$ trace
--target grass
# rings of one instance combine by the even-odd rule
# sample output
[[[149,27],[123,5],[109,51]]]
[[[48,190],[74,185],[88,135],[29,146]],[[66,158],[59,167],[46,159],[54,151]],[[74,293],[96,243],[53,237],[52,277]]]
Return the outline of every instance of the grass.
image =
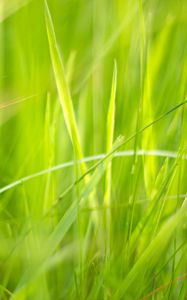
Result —
[[[186,240],[187,158],[187,101],[186,96],[187,52],[187,5],[185,1],[164,0],[135,1],[80,0],[51,0],[9,1],[1,0],[0,6],[0,216],[0,299],[56,299],[121,300],[174,299],[185,300],[187,296]]]

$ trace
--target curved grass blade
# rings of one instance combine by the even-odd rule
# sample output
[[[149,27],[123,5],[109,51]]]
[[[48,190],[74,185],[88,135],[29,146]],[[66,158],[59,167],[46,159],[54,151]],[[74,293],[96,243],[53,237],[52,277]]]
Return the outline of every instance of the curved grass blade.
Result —
[[[54,172],[71,167],[73,167],[75,162],[74,161],[70,161],[45,169],[40,171],[22,178],[5,186],[1,188],[0,189],[0,194],[1,194],[13,188],[22,184],[23,183],[42,176],[46,174]],[[154,156],[166,158],[170,158],[174,159],[177,158],[178,154],[177,152],[165,150],[147,150],[141,149],[143,150],[137,150],[136,153],[137,156]],[[82,160],[78,160],[77,163],[79,164],[83,162],[92,162],[100,160],[106,157],[107,153],[103,153],[101,154],[95,155],[87,157],[84,157]],[[130,157],[135,155],[135,154],[134,150],[129,149],[131,150],[119,151],[115,152],[113,157],[115,158],[120,157]],[[182,158],[186,160],[187,156],[183,156]]]

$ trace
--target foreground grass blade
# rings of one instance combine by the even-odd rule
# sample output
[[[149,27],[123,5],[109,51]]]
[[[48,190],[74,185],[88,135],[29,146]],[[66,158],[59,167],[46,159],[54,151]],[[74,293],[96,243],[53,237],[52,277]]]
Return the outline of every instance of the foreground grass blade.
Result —
[[[47,1],[45,1],[45,7],[46,23],[48,39],[52,64],[59,97],[65,121],[71,141],[74,147],[75,155],[77,159],[82,159],[83,155],[81,147],[80,139],[77,125],[74,112],[72,101],[69,88],[67,82],[65,74],[65,70],[63,64],[60,51],[57,43],[53,24],[52,20],[48,6]],[[82,174],[86,171],[86,167],[83,162],[81,165]]]
[[[114,68],[112,84],[111,95],[108,112],[107,125],[107,129],[106,127],[107,132],[106,153],[108,153],[110,152],[112,148],[114,131],[115,119],[115,100],[116,96],[117,76],[117,66],[115,61],[114,66]],[[111,162],[107,168],[106,175],[106,186],[105,191],[104,204],[109,207],[110,203],[111,183]]]
[[[106,153],[110,152],[112,148],[114,132],[115,118],[115,101],[116,97],[117,77],[117,65],[115,60],[114,65],[114,67],[112,83],[111,94],[108,111],[107,124],[107,129],[106,127],[107,134],[106,149]],[[109,207],[111,203],[110,198],[111,198],[112,170],[112,162],[109,162],[108,166],[106,170],[105,183],[104,206],[106,207],[106,215],[105,213],[106,221],[106,248],[107,256],[109,256],[110,248],[110,231],[111,215]]]
[[[65,73],[59,48],[57,43],[53,24],[52,20],[48,6],[47,1],[45,1],[45,6],[46,24],[49,44],[51,59],[55,76],[55,79],[58,91],[60,101],[62,108],[67,129],[72,142],[74,148],[75,156],[76,160],[81,160],[83,157],[83,153],[81,147],[80,139],[77,125],[74,112],[73,105]],[[90,196],[90,206],[96,206],[96,193],[93,189],[93,193]],[[82,161],[80,165],[81,174],[84,174],[87,170],[86,164]],[[98,223],[98,217],[96,212],[93,212],[92,219],[95,225]],[[87,183],[90,177],[86,176],[85,179],[85,183]]]

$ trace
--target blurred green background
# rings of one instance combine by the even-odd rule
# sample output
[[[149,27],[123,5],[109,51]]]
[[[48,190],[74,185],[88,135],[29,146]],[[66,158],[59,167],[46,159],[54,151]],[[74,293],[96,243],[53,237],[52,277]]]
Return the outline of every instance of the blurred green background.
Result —
[[[98,202],[97,208],[89,208],[88,201],[78,212],[77,216],[64,238],[60,239],[52,253],[48,253],[46,242],[58,226],[71,203],[76,202],[78,190],[87,185],[82,182],[76,186],[53,208],[58,198],[76,178],[75,166],[63,169],[30,179],[4,189],[8,185],[24,177],[68,161],[74,161],[74,153],[62,112],[55,81],[46,30],[44,1],[38,0],[23,1],[19,0],[1,0],[0,7],[0,223],[0,299],[140,299],[164,284],[170,282],[167,286],[145,299],[186,299],[186,279],[176,280],[178,276],[186,274],[186,225],[181,216],[176,218],[177,213],[185,210],[185,205],[181,206],[186,196],[187,180],[186,146],[187,118],[186,105],[182,106],[137,136],[119,150],[134,150],[134,156],[122,156],[112,160],[110,239],[111,249],[108,259],[105,250],[106,231],[103,214],[106,209],[103,205],[106,181],[102,174],[100,182],[93,188]],[[120,134],[127,138],[144,126],[148,124],[186,99],[187,51],[187,2],[183,0],[151,0],[145,1],[117,0],[48,0],[57,40],[61,53],[67,80],[71,94],[84,157],[106,153],[107,133],[107,118],[115,59],[117,66],[117,84],[114,141]],[[99,222],[96,227],[87,233],[86,229],[90,222],[92,209],[98,213]],[[136,150],[155,150],[155,155],[136,155]],[[170,220],[174,220],[170,234],[161,230]],[[155,239],[161,231],[162,240]],[[149,254],[145,251],[154,243]],[[85,240],[87,244],[87,250],[83,251]],[[94,165],[91,161],[88,166]]]

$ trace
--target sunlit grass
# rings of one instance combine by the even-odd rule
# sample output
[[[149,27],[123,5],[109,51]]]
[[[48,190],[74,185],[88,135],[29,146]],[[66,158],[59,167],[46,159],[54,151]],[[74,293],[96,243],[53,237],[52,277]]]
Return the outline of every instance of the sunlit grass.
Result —
[[[187,153],[187,101],[186,94],[187,56],[187,1],[167,0],[163,1],[81,0],[48,0],[12,1],[1,0],[0,8],[0,177],[0,299],[81,299],[95,300],[174,299],[185,300],[187,293],[186,245]]]

